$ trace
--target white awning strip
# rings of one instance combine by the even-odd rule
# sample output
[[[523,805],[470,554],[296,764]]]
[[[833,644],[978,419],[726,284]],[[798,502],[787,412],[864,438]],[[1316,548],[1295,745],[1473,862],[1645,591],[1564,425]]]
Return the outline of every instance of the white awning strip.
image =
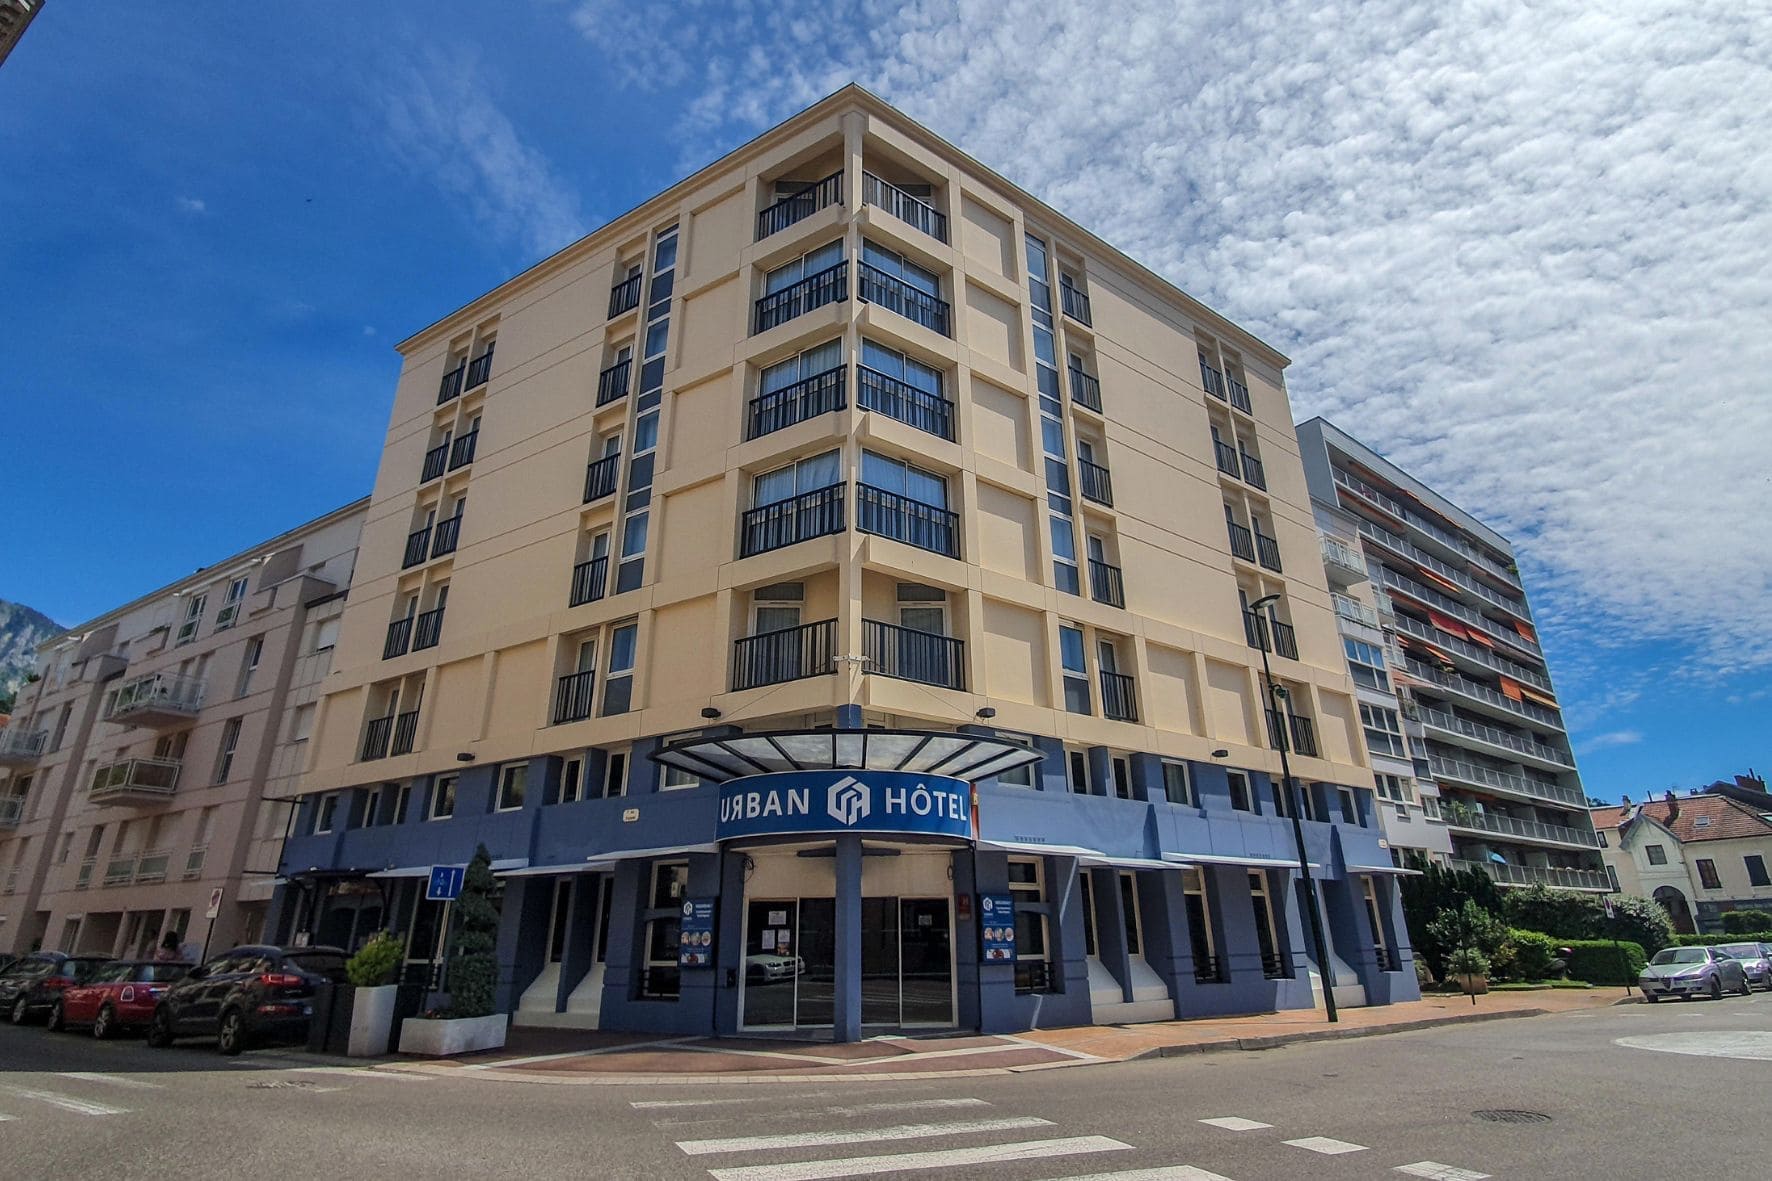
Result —
[[[718,852],[718,845],[711,843],[616,851],[594,854],[582,861],[529,867],[526,862],[520,863],[522,867],[501,872],[499,876],[508,877],[565,875],[610,870],[620,861],[637,859],[683,855],[697,853]]]
[[[1389,865],[1376,866],[1358,865],[1347,865],[1348,873],[1402,876],[1421,876],[1423,871]]]
[[[1100,857],[1090,857],[1080,858],[1079,864],[1086,867],[1102,867],[1141,870],[1162,870],[1179,871],[1189,867],[1182,863],[1151,859],[1105,855]]]
[[[364,876],[377,879],[429,878],[433,866],[428,865],[395,867],[372,872]],[[491,869],[495,874],[524,867],[528,864],[528,858],[497,859],[491,862]],[[437,863],[452,865],[457,868],[465,868],[466,863]]]
[[[1077,846],[1028,842],[987,840],[981,839],[976,842],[979,849],[1027,855],[1104,858],[1108,855],[1102,850]]]
[[[1271,868],[1296,869],[1298,865],[1296,860],[1244,855],[1225,855],[1194,853],[1179,853],[1165,852],[1161,855],[1165,861],[1183,865],[1204,864],[1238,865],[1256,868]],[[1307,863],[1310,869],[1316,870],[1323,868],[1317,863]]]

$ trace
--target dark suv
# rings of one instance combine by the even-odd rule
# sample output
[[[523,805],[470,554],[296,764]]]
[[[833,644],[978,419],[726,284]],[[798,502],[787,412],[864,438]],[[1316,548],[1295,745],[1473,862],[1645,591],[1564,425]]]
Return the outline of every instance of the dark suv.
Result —
[[[23,956],[0,971],[0,1013],[8,1017],[13,1024],[24,1024],[34,1018],[48,1013],[64,988],[85,982],[99,967],[113,959],[107,955],[74,955],[53,951],[42,951]]]
[[[221,1053],[232,1056],[259,1042],[299,1043],[306,1039],[314,995],[321,982],[347,983],[344,951],[330,947],[286,948],[261,945],[236,947],[196,967],[168,991],[156,1007],[147,1035],[148,1045],[165,1048],[177,1037],[215,1036]]]

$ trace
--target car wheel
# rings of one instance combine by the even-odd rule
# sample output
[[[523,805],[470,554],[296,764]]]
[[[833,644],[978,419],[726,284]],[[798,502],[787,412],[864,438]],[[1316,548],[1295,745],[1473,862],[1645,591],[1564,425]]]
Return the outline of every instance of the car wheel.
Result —
[[[1751,982],[1743,975],[1740,991],[1740,995],[1751,997],[1753,993],[1753,988]]]
[[[167,1048],[173,1044],[174,1037],[170,1017],[165,1008],[159,1008],[154,1012],[146,1037],[147,1044],[154,1048]]]
[[[228,1010],[221,1017],[218,1029],[218,1049],[224,1056],[236,1056],[242,1052],[245,1047],[246,1036],[242,1015],[236,1010]]]
[[[1720,977],[1712,976],[1710,983],[1710,988],[1709,994],[1712,1000],[1720,1000],[1723,995],[1723,989]]]
[[[102,1005],[96,1015],[92,1027],[92,1034],[95,1039],[104,1040],[112,1037],[115,1032],[114,1013],[110,1004]]]
[[[1658,1003],[1661,998],[1659,994],[1651,992],[1646,992],[1644,995],[1647,1002],[1653,1004]]]
[[[29,1015],[29,1008],[26,996],[20,996],[15,1001],[10,1010],[9,1019],[13,1025],[22,1025],[27,1022]]]
[[[65,1018],[65,1013],[62,1001],[58,999],[53,1004],[47,1017],[46,1026],[50,1031],[62,1031],[66,1029]]]

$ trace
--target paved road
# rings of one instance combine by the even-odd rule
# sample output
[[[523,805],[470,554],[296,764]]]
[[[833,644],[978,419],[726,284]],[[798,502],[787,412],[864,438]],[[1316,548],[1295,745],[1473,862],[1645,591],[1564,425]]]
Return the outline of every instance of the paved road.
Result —
[[[303,1053],[264,1051],[229,1062],[201,1044],[154,1052],[137,1041],[109,1042],[0,1026],[0,1177],[155,1178],[189,1174],[330,1177],[712,1178],[716,1181],[782,1181],[890,1175],[1013,1181],[1268,1181],[1281,1178],[1649,1178],[1757,1173],[1772,1154],[1772,994],[1747,999],[1634,1007],[1277,1049],[951,1080],[821,1085],[600,1086],[497,1081],[480,1076],[403,1075],[336,1065],[316,1067]],[[1484,1110],[1526,1111],[1545,1118],[1526,1123],[1493,1123],[1472,1114]]]

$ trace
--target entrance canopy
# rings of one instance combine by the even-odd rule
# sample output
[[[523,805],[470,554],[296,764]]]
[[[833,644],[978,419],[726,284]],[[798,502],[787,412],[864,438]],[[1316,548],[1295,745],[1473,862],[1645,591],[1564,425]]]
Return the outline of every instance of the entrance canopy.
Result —
[[[1002,737],[953,732],[875,729],[819,729],[815,730],[744,733],[686,739],[666,745],[651,756],[654,760],[716,784],[744,776],[795,771],[846,770],[893,771],[916,775],[936,775],[973,782],[1042,760],[1041,753],[1025,744]]]

